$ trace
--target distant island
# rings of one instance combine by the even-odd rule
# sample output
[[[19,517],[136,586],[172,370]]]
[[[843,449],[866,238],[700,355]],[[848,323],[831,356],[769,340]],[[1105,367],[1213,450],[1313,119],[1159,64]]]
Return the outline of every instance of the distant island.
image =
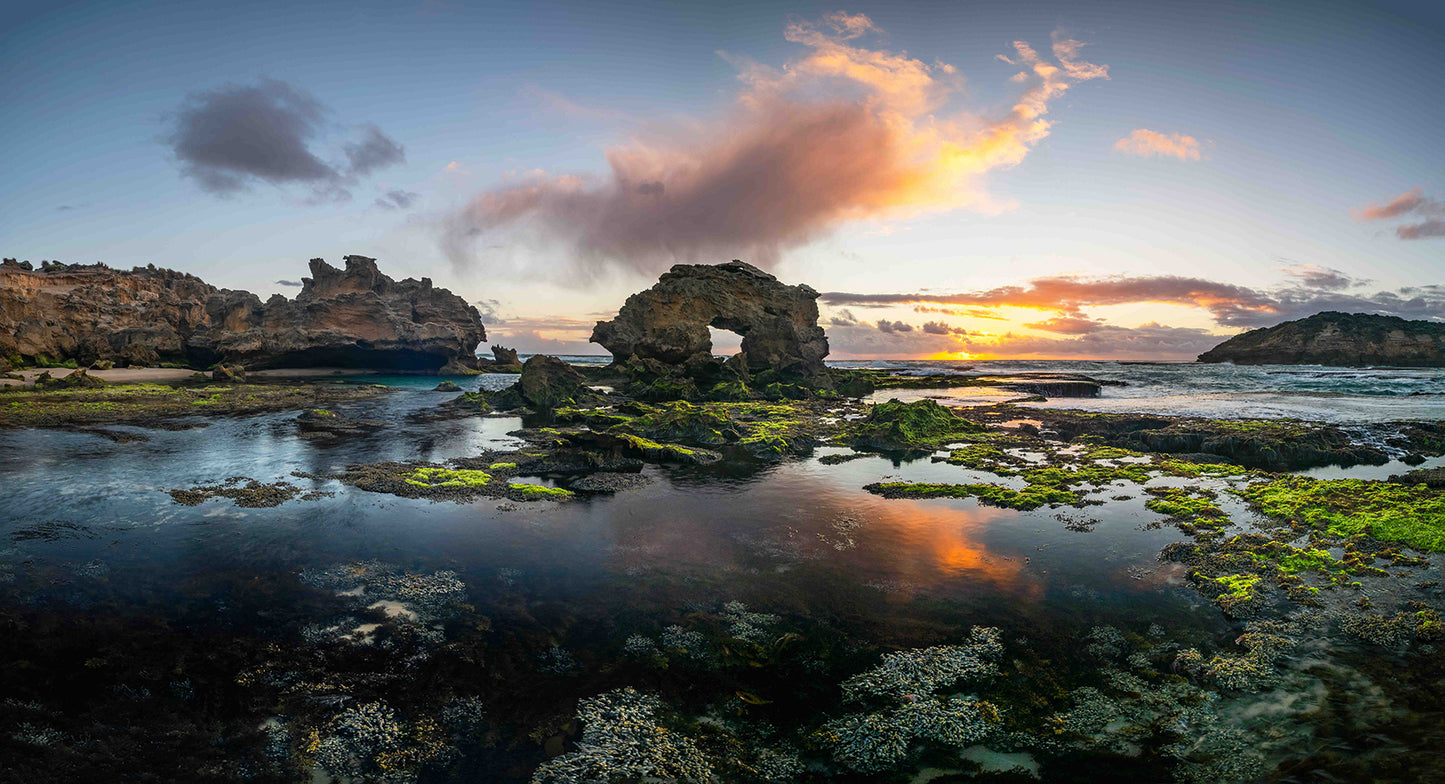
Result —
[[[1383,365],[1421,367],[1445,367],[1445,323],[1386,316],[1327,311],[1305,318],[1282,323],[1272,327],[1253,330],[1233,337],[1198,357],[1198,362],[1248,364],[1315,364],[1331,366]]]

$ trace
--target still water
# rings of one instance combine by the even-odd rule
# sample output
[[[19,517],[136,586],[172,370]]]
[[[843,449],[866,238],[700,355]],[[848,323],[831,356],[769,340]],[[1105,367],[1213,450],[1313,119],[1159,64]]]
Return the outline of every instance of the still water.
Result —
[[[336,615],[301,578],[350,564],[375,562],[405,573],[454,572],[499,651],[492,656],[513,664],[469,676],[498,683],[489,710],[504,741],[468,764],[475,780],[524,780],[545,755],[540,746],[507,739],[547,712],[570,711],[575,700],[629,683],[615,663],[627,638],[685,623],[692,614],[739,601],[802,635],[825,635],[858,652],[853,672],[874,660],[874,652],[957,642],[975,625],[1000,627],[1006,639],[1026,639],[1042,656],[1068,663],[1088,629],[1109,625],[1137,635],[1162,628],[1178,646],[1227,647],[1241,629],[1186,584],[1184,566],[1160,562],[1160,550],[1181,536],[1144,509],[1141,487],[1119,483],[1091,494],[1100,503],[1082,509],[1014,511],[979,506],[974,500],[885,500],[861,490],[874,481],[1011,481],[940,463],[869,456],[830,466],[819,459],[849,450],[823,447],[810,456],[767,465],[647,469],[649,485],[568,503],[436,503],[368,493],[330,480],[295,478],[291,472],[325,475],[351,464],[391,460],[439,461],[516,447],[520,419],[501,417],[420,423],[413,415],[447,398],[425,379],[376,377],[359,379],[399,387],[390,396],[341,409],[341,413],[385,422],[373,435],[337,442],[299,436],[290,413],[220,419],[187,431],[130,430],[144,439],[120,443],[85,434],[31,430],[0,433],[0,604],[39,627],[104,617],[134,618],[130,623],[297,647],[306,632]],[[195,507],[177,506],[165,491],[237,476],[294,483],[332,495],[248,510],[216,498]],[[1406,730],[1381,730],[1376,752],[1443,740],[1439,726],[1421,717]],[[1355,748],[1351,726],[1289,732]],[[1136,375],[1127,400],[1149,401],[1140,388],[1151,382],[1165,398],[1173,387]],[[563,656],[567,678],[549,680],[534,663]],[[1242,505],[1222,496],[1219,502],[1236,521],[1251,519]],[[464,385],[506,386],[514,376],[465,380]],[[33,663],[46,681],[69,677]],[[25,683],[7,679],[6,693],[26,693]],[[1341,678],[1332,689],[1359,689],[1359,682]],[[766,697],[785,701],[786,685]]]

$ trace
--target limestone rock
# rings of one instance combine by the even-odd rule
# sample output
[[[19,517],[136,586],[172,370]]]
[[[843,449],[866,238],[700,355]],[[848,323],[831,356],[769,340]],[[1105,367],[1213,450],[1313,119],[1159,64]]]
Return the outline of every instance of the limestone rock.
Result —
[[[105,359],[122,365],[153,366],[166,361],[204,367],[216,363],[240,363],[250,368],[324,366],[363,367],[435,372],[444,367],[476,368],[474,349],[486,336],[477,310],[447,290],[434,288],[429,279],[395,281],[380,272],[372,258],[348,255],[344,271],[314,258],[300,294],[293,301],[277,295],[264,302],[249,292],[216,289],[192,275],[150,266],[121,272],[102,265],[68,265],[47,261],[38,272],[10,260],[0,263],[0,355],[57,360],[74,359],[82,365]]]
[[[516,350],[503,347],[499,345],[493,345],[492,350],[496,366],[501,367],[513,367],[520,368],[521,364]]]
[[[735,332],[743,337],[737,369],[747,374],[770,370],[831,385],[823,360],[829,352],[825,331],[818,325],[817,292],[805,285],[787,285],[755,267],[737,260],[719,265],[674,265],[653,287],[629,297],[614,320],[597,323],[590,340],[600,344],[614,356],[614,365],[653,361],[681,369],[689,377],[722,376],[722,363],[713,356],[709,327]]]
[[[1236,364],[1315,364],[1331,366],[1385,365],[1423,367],[1445,367],[1445,323],[1407,320],[1397,317],[1336,312],[1324,312],[1309,317],[1237,335],[1198,357],[1199,362],[1232,362]]]
[[[552,356],[534,355],[523,366],[517,387],[524,402],[536,408],[549,409],[573,403],[587,394],[585,379],[574,367]]]

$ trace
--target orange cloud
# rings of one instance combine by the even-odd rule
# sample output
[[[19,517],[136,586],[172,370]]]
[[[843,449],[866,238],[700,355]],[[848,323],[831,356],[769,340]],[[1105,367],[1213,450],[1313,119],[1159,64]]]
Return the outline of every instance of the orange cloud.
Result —
[[[1422,188],[1414,188],[1384,205],[1372,204],[1351,211],[1356,219],[1364,221],[1386,219],[1412,214],[1419,216],[1445,216],[1445,203],[1423,195]],[[1396,227],[1395,232],[1400,239],[1411,240],[1433,237],[1445,237],[1445,221],[1437,217],[1429,217],[1417,223],[1402,224]]]
[[[959,95],[960,81],[951,65],[924,63],[905,54],[865,48],[856,40],[878,31],[868,16],[832,13],[817,22],[793,21],[784,28],[785,39],[808,48],[804,55],[778,69],[733,58],[742,86],[729,111],[719,121],[653,129],[607,151],[607,178],[539,176],[525,183],[484,192],[446,221],[443,244],[453,261],[471,260],[473,244],[486,232],[516,228],[537,242],[555,243],[581,262],[622,262],[646,273],[674,260],[741,256],[768,265],[785,249],[810,241],[844,222],[964,208],[994,213],[1006,208],[987,193],[983,179],[988,172],[1017,165],[1051,129],[1046,116],[1050,102],[1080,81],[1107,77],[1107,67],[1078,60],[1079,41],[1055,39],[1050,62],[1022,41],[1006,61],[1017,66],[1023,88],[1005,114],[993,117],[948,107]]]
[[[1428,209],[1437,203],[1431,199],[1424,196],[1421,188],[1415,188],[1397,197],[1385,205],[1373,204],[1352,210],[1352,214],[1359,220],[1376,220],[1392,218],[1411,213],[1424,208]]]
[[[1201,159],[1200,144],[1194,137],[1176,133],[1167,135],[1146,129],[1136,129],[1128,136],[1117,141],[1114,146],[1114,150],[1143,157],[1174,157],[1184,161],[1197,161]]]

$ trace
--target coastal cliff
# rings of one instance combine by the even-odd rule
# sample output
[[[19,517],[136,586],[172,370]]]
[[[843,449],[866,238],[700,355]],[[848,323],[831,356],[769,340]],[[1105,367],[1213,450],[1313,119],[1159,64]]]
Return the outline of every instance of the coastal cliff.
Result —
[[[379,271],[373,258],[347,255],[344,270],[315,258],[295,300],[276,295],[263,303],[255,293],[214,288],[193,275],[151,266],[121,272],[102,265],[45,264],[39,271],[7,259],[0,267],[0,356],[31,362],[73,361],[85,365],[98,361],[140,365],[175,363],[204,367],[221,362],[241,364],[249,368],[327,366],[379,368],[431,372],[462,372],[476,368],[475,347],[487,338],[477,310],[446,289],[435,288],[429,279],[395,281]]]
[[[1230,362],[1237,364],[1315,364],[1331,366],[1383,365],[1421,367],[1445,367],[1445,323],[1403,319],[1398,317],[1336,312],[1330,311],[1237,335],[1198,357],[1198,361],[1207,363]]]

